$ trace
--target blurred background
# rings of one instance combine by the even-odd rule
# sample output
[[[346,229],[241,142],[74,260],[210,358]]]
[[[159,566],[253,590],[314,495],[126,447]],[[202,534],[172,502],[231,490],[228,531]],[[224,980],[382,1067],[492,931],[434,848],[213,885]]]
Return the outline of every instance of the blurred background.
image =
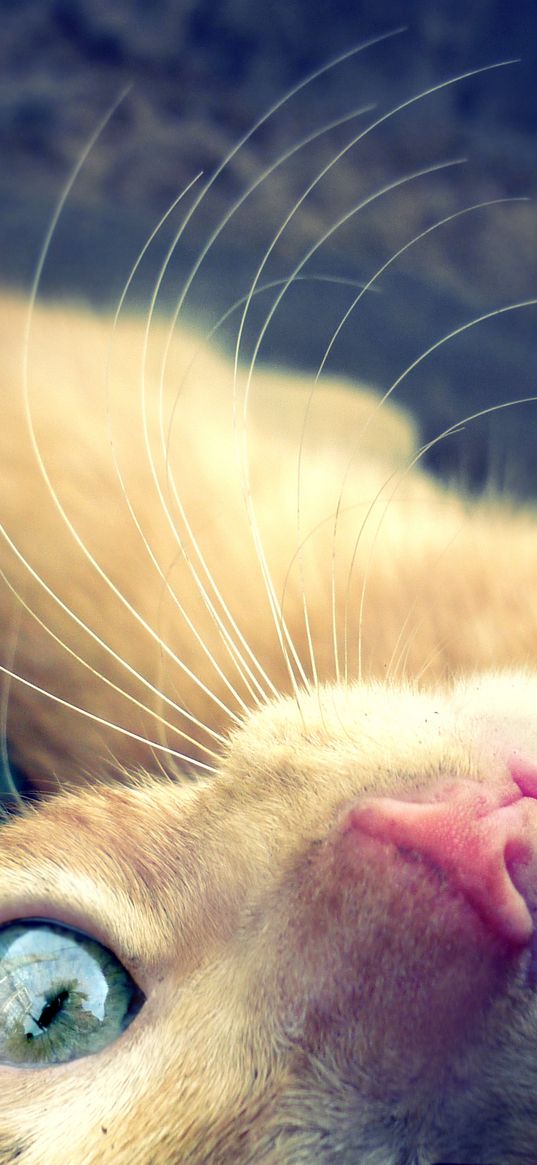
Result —
[[[229,312],[216,338],[231,347],[242,315],[233,305],[245,296],[263,265],[247,320],[243,351],[247,357],[272,310],[258,357],[315,371],[330,344],[327,371],[367,380],[385,391],[418,360],[398,386],[397,395],[417,413],[427,441],[472,412],[536,393],[536,307],[510,308],[537,295],[537,29],[537,10],[533,0],[408,0],[346,0],[151,0],[0,0],[0,279],[28,290],[46,231],[65,184],[102,117],[111,116],[80,169],[59,219],[42,274],[42,294],[74,294],[100,306],[114,306],[145,241],[182,190],[203,173],[163,225],[140,263],[128,300],[144,311],[167,251],[179,234],[158,297],[162,308],[173,309],[192,267],[215,232],[186,297],[183,310],[207,330]],[[491,483],[524,496],[537,494],[537,406],[519,405],[473,423],[430,451],[433,468],[479,488]],[[342,54],[403,25],[407,28],[325,68]],[[444,86],[449,78],[514,58],[518,60]],[[373,283],[330,341],[363,284]],[[475,203],[526,198],[460,213]],[[421,358],[437,342],[462,326],[463,331]],[[498,309],[502,313],[469,328],[469,322]],[[461,159],[428,175],[416,172]],[[301,81],[318,69],[320,75],[300,88]],[[296,273],[280,300],[280,289]]]

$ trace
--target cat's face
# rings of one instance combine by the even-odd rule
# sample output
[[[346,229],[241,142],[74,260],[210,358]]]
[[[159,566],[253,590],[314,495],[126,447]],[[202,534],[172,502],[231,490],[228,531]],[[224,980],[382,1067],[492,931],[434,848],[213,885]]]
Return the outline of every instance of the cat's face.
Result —
[[[15,767],[35,792],[57,795],[2,824],[0,854],[0,1165],[536,1165],[537,1159],[537,679],[523,669],[537,657],[535,524],[532,514],[469,499],[425,476],[413,423],[400,411],[402,387],[422,370],[430,396],[444,396],[436,359],[489,321],[535,305],[530,295],[493,295],[461,319],[412,294],[416,253],[434,243],[450,259],[440,277],[440,300],[450,288],[454,228],[460,249],[473,250],[475,217],[490,204],[438,200],[417,214],[417,182],[444,167],[428,154],[418,166],[407,110],[455,83],[453,78],[379,108],[362,126],[328,119],[252,173],[251,140],[288,101],[275,104],[195,191],[151,287],[137,277],[175,219],[165,214],[126,274],[111,327],[72,307],[43,308],[5,295],[0,304],[2,416],[0,427],[0,783]],[[235,359],[227,361],[181,327],[185,311],[198,302],[200,327],[208,305],[191,295],[204,262],[243,206],[261,221],[288,161],[333,130],[342,136],[291,189],[256,258],[247,246],[248,285],[235,292],[227,242],[217,253],[218,279],[231,284],[207,336],[230,335]],[[346,189],[328,185],[326,226],[318,225],[313,196],[370,134],[400,117],[411,150],[404,166],[389,143],[386,178],[377,174],[376,148]],[[345,333],[354,333],[349,374],[359,373],[373,300],[395,303],[372,344],[387,349],[380,396],[326,377]],[[298,356],[288,294],[312,284],[299,314],[316,373],[302,379],[260,368],[274,320],[285,318]],[[474,397],[463,347],[461,412],[439,416],[424,438],[433,449],[496,405],[488,383]],[[315,264],[332,236],[343,262],[345,302],[333,324]],[[222,174],[232,200],[191,262],[189,230]],[[377,204],[388,225],[372,248],[366,216],[357,286],[348,283],[350,224]],[[83,154],[62,195],[37,266],[34,291],[42,278]],[[184,232],[186,272],[176,288],[173,259]],[[312,222],[294,245],[288,229],[310,208]],[[122,318],[131,298],[146,307],[146,318]],[[172,304],[172,325],[157,322],[156,309]],[[236,187],[234,157],[246,171]]]
[[[77,928],[112,950],[146,997],[130,1024],[95,1055],[84,1055],[83,1037],[63,1063],[1,1068],[0,1161],[135,1165],[327,1162],[368,1165],[451,1162],[479,1165],[527,1165],[534,1161],[537,1118],[537,942],[537,735],[532,727],[537,681],[515,674],[470,680],[447,694],[375,687],[331,688],[281,701],[253,715],[234,736],[215,782],[181,787],[160,781],[59,797],[26,820],[15,820],[4,830],[0,874],[1,922],[35,917]],[[55,1018],[47,1029],[53,1048]]]

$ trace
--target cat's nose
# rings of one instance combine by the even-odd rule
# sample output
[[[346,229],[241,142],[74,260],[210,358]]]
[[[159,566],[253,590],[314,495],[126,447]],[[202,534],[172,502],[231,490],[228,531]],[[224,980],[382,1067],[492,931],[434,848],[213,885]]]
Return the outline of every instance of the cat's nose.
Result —
[[[511,770],[511,775],[499,788],[468,779],[457,779],[436,784],[416,793],[413,800],[379,797],[363,799],[349,810],[339,826],[344,833],[368,836],[410,855],[419,855],[441,870],[458,890],[462,891],[484,920],[499,937],[514,945],[528,945],[537,924],[537,770],[531,765],[516,764]]]

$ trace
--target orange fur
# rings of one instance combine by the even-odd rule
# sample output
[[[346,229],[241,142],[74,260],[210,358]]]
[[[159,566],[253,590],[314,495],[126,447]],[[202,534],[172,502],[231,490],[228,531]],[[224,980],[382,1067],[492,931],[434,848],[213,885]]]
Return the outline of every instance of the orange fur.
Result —
[[[352,849],[341,826],[348,807],[364,794],[412,796],[430,781],[455,775],[483,784],[503,777],[509,746],[535,757],[534,707],[537,682],[528,671],[537,649],[537,550],[534,515],[494,501],[473,502],[429,479],[414,462],[415,436],[409,418],[368,391],[335,384],[315,387],[300,379],[256,370],[243,422],[244,369],[234,395],[232,364],[184,331],[175,333],[163,379],[163,449],[159,431],[159,374],[168,334],[164,321],[153,327],[144,369],[144,320],[122,320],[112,336],[106,322],[62,306],[37,308],[29,348],[29,401],[49,489],[28,431],[20,385],[20,354],[27,308],[14,297],[2,300],[3,419],[0,440],[4,584],[0,592],[3,666],[9,674],[8,733],[13,758],[39,789],[76,786],[5,825],[0,863],[0,921],[44,916],[80,927],[112,949],[148,996],[141,1013],[116,1043],[97,1055],[36,1071],[1,1067],[0,1160],[35,1165],[300,1165],[431,1165],[435,1161],[535,1164],[537,1074],[535,993],[525,987],[530,950],[510,950],[438,869],[410,858],[396,859],[390,847]],[[257,525],[273,588],[276,616],[272,615],[254,532]],[[198,761],[212,772],[190,781]],[[141,406],[142,385],[147,416],[147,448]],[[202,594],[219,610],[215,622]]]

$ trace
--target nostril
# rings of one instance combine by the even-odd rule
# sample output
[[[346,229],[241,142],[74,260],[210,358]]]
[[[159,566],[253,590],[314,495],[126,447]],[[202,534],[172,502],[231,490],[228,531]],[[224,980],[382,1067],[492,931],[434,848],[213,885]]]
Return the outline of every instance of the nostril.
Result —
[[[433,786],[424,793],[420,791],[418,801],[407,801],[382,796],[359,802],[350,810],[341,826],[344,834],[352,831],[393,845],[400,851],[419,853],[445,872],[454,886],[462,892],[497,935],[513,945],[527,945],[532,937],[534,924],[531,911],[534,905],[531,889],[537,878],[537,787],[535,796],[522,795],[522,790],[531,785],[522,777],[506,791],[505,785],[499,790],[471,780],[460,780]]]

